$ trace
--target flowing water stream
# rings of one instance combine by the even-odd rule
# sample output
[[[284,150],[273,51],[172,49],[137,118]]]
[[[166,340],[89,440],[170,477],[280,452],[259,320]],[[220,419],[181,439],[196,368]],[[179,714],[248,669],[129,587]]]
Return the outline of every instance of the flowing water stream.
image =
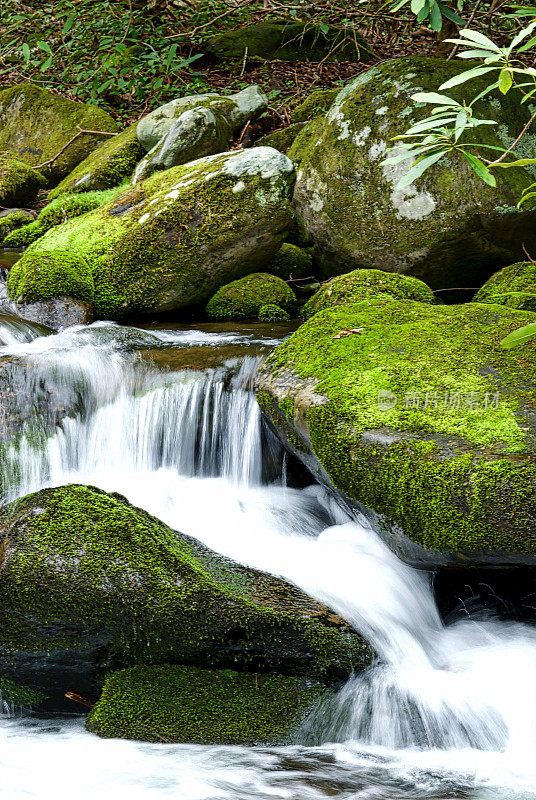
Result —
[[[289,332],[284,328],[210,326],[144,330],[100,323],[48,336],[38,327],[5,315],[0,320],[0,395],[7,410],[0,419],[0,433],[9,444],[0,466],[4,502],[45,486],[77,482],[119,492],[171,525],[224,555],[289,580],[339,613],[370,641],[380,658],[367,672],[353,678],[330,700],[319,707],[296,731],[293,745],[278,748],[140,744],[134,742],[101,740],[85,732],[82,718],[0,717],[0,793],[1,797],[52,800],[103,798],[207,800],[348,800],[482,798],[536,798],[536,629],[483,616],[444,626],[437,611],[429,575],[402,564],[380,541],[364,519],[353,518],[318,486],[299,489],[287,485],[284,460],[274,437],[264,428],[250,384],[260,358]]]

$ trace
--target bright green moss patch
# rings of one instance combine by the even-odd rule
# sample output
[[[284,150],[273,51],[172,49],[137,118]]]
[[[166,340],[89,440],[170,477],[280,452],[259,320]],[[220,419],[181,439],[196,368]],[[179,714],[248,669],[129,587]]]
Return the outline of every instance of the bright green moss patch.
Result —
[[[75,193],[109,189],[118,186],[131,176],[138,161],[145,155],[145,151],[136,138],[136,122],[114,138],[110,137],[76,167],[49,195],[51,200],[66,192],[71,192]]]
[[[508,266],[493,275],[477,293],[474,298],[474,302],[495,303],[518,309],[536,311],[536,265],[531,262],[519,262]]]
[[[303,123],[326,113],[334,102],[341,88],[323,89],[317,90],[311,93],[304,102],[297,106],[292,112],[290,118],[292,123]]]
[[[322,310],[335,306],[352,304],[379,295],[383,295],[398,299],[408,299],[415,300],[425,303],[435,303],[435,297],[432,291],[425,283],[414,277],[372,269],[360,269],[334,278],[326,282],[318,292],[308,300],[303,309],[303,315],[307,318]]]
[[[223,320],[233,320],[257,317],[261,308],[267,305],[276,305],[288,312],[294,309],[296,305],[296,298],[293,292],[281,278],[264,273],[254,273],[243,278],[233,282],[219,289],[206,306],[206,311],[211,318]]]
[[[0,242],[4,241],[6,237],[13,231],[30,224],[32,221],[31,217],[23,211],[17,211],[0,218]]]
[[[7,152],[0,154],[0,205],[8,207],[12,205],[25,205],[31,203],[36,197],[38,192],[45,184],[45,179],[41,172],[34,169],[12,154]]]
[[[326,689],[321,684],[297,678],[278,675],[241,673],[233,671],[211,671],[181,666],[139,667],[118,672],[107,679],[101,698],[87,717],[86,728],[102,737],[116,737],[155,742],[172,742],[233,745],[280,744],[287,740],[292,729]]]
[[[46,698],[45,694],[19,684],[0,675],[0,711],[1,713],[3,702],[16,709],[24,708],[25,709],[30,709],[42,703]]]
[[[266,271],[285,280],[289,280],[306,276],[310,276],[312,271],[312,258],[310,253],[301,248],[289,243],[284,243],[266,267]]]
[[[75,255],[66,251],[51,251],[36,253],[26,253],[14,264],[8,275],[8,292],[10,297],[18,302],[29,303],[65,296],[81,301],[89,302],[93,300],[94,289],[92,275],[87,262]]]
[[[289,314],[278,306],[273,304],[269,304],[261,307],[259,311],[258,317],[260,321],[267,322],[288,321],[290,318]]]

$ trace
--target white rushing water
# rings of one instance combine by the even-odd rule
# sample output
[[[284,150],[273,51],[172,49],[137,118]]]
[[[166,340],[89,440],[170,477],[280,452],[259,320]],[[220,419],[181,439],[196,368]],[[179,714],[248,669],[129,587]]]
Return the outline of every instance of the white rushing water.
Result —
[[[35,327],[0,320],[0,356],[12,356],[6,374],[36,409],[17,430],[1,468],[5,500],[48,486],[77,482],[119,492],[171,525],[230,558],[286,578],[339,613],[370,641],[380,658],[365,674],[354,677],[300,727],[292,747],[258,748],[143,745],[131,742],[100,740],[84,731],[81,719],[42,721],[31,719],[0,719],[0,796],[8,798],[93,798],[100,789],[104,797],[144,799],[177,797],[186,800],[248,799],[321,800],[328,797],[374,800],[381,798],[536,797],[536,631],[529,626],[488,619],[467,619],[446,627],[439,617],[428,575],[404,565],[382,543],[364,519],[352,518],[316,485],[300,491],[283,485],[276,442],[264,429],[250,385],[258,360],[252,356],[206,371],[162,372],[139,357],[139,348],[252,344],[252,335],[195,331],[143,331],[100,324],[45,337]],[[42,409],[64,391],[67,400],[51,414]]]

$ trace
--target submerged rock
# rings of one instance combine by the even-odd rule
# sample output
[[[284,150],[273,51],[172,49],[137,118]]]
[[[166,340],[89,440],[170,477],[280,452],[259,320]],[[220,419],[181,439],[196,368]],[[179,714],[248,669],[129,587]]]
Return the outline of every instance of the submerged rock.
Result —
[[[330,26],[328,31],[323,31],[319,25],[308,23],[272,20],[225,32],[208,39],[204,46],[206,52],[220,59],[239,59],[256,57],[286,61],[302,61],[305,55],[308,61],[314,62],[327,61],[359,61],[372,56],[372,50],[362,35],[353,28]]]
[[[0,91],[0,151],[10,151],[27,164],[33,167],[54,158],[52,163],[41,168],[50,185],[55,185],[69,173],[103,141],[108,137],[99,133],[88,133],[73,138],[78,132],[78,125],[81,129],[113,134],[117,129],[115,122],[106,112],[94,105],[80,103],[65,99],[31,83],[25,83]]]
[[[0,674],[38,690],[44,689],[59,706],[65,692],[91,693],[101,686],[108,671],[128,666],[178,663],[266,672],[272,671],[330,679],[363,667],[372,658],[368,646],[339,618],[283,581],[238,565],[210,551],[191,538],[176,533],[151,515],[130,505],[123,497],[90,487],[74,485],[37,492],[0,509]]]
[[[45,179],[43,175],[10,153],[1,153],[0,158],[0,205],[5,206],[18,204],[25,205],[34,201],[40,188],[45,185]]]
[[[294,179],[294,169],[291,161],[271,148],[252,148],[247,150],[208,157],[155,175],[133,188],[121,192],[110,202],[91,212],[53,228],[31,246],[28,253],[63,250],[85,259],[90,266],[95,287],[94,303],[96,316],[103,318],[120,318],[132,313],[149,313],[184,308],[204,303],[225,283],[266,265],[294,225],[294,214],[290,198]]]
[[[411,276],[387,273],[381,270],[361,269],[334,278],[328,281],[308,300],[303,309],[303,315],[307,318],[320,311],[330,307],[353,304],[377,295],[388,296],[394,299],[409,299],[427,303],[436,303],[435,297],[432,291],[425,283]]]
[[[66,192],[74,193],[105,190],[118,186],[124,181],[130,178],[138,161],[145,155],[145,150],[139,142],[136,135],[136,128],[137,124],[133,124],[116,136],[109,138],[75,167],[49,195],[50,201]]]
[[[523,261],[507,266],[492,276],[476,294],[474,298],[474,302],[496,303],[523,310],[536,311],[536,265],[532,262]]]
[[[519,212],[516,206],[522,191],[535,180],[529,172],[520,168],[499,171],[497,189],[488,186],[477,177],[463,158],[453,155],[443,158],[411,186],[398,190],[397,183],[411,165],[411,159],[394,166],[381,165],[394,136],[400,135],[413,123],[429,114],[429,107],[413,103],[411,96],[418,91],[437,91],[438,86],[466,66],[455,62],[423,57],[405,57],[384,62],[359,75],[340,92],[326,116],[313,121],[299,134],[287,155],[300,162],[294,198],[302,226],[315,243],[316,254],[326,277],[363,267],[410,274],[425,280],[432,288],[475,286],[499,267],[523,257],[522,244],[530,251],[536,251],[536,211]],[[497,146],[511,145],[531,115],[512,93],[503,95],[497,91],[484,97],[474,108],[478,116],[498,121],[498,126],[482,126],[469,134],[478,141]],[[449,91],[455,98],[463,99],[467,84]],[[524,141],[527,155],[534,155],[534,140],[530,137]]]
[[[204,670],[191,667],[162,665],[153,667],[138,667],[121,671],[107,678],[101,697],[88,716],[86,726],[89,731],[103,737],[117,737],[144,741],[238,745],[281,744],[287,741],[290,733],[304,715],[326,690],[321,683],[308,679],[277,675],[256,674],[231,671]]]
[[[319,311],[273,352],[261,368],[256,384],[261,407],[286,447],[296,454],[322,482],[335,488],[357,507],[371,510],[382,537],[399,556],[413,565],[536,563],[536,339],[515,350],[503,350],[499,343],[508,333],[536,320],[536,315],[496,305],[435,306],[408,300],[374,297],[360,303]]]
[[[282,279],[266,273],[254,273],[222,287],[211,299],[206,307],[207,314],[213,319],[226,320],[238,320],[258,317],[261,308],[268,305],[278,306],[287,312],[295,309],[297,302],[294,293]]]

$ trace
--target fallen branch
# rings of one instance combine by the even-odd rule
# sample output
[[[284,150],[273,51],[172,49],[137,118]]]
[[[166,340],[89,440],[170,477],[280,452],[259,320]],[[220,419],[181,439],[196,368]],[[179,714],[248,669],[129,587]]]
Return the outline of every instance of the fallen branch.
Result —
[[[99,131],[84,129],[77,125],[78,131],[59,151],[57,154],[50,159],[34,167],[34,169],[38,170],[53,163],[70,145],[74,141],[79,137],[86,134],[90,135],[113,136],[117,136],[119,133],[111,132]]]

